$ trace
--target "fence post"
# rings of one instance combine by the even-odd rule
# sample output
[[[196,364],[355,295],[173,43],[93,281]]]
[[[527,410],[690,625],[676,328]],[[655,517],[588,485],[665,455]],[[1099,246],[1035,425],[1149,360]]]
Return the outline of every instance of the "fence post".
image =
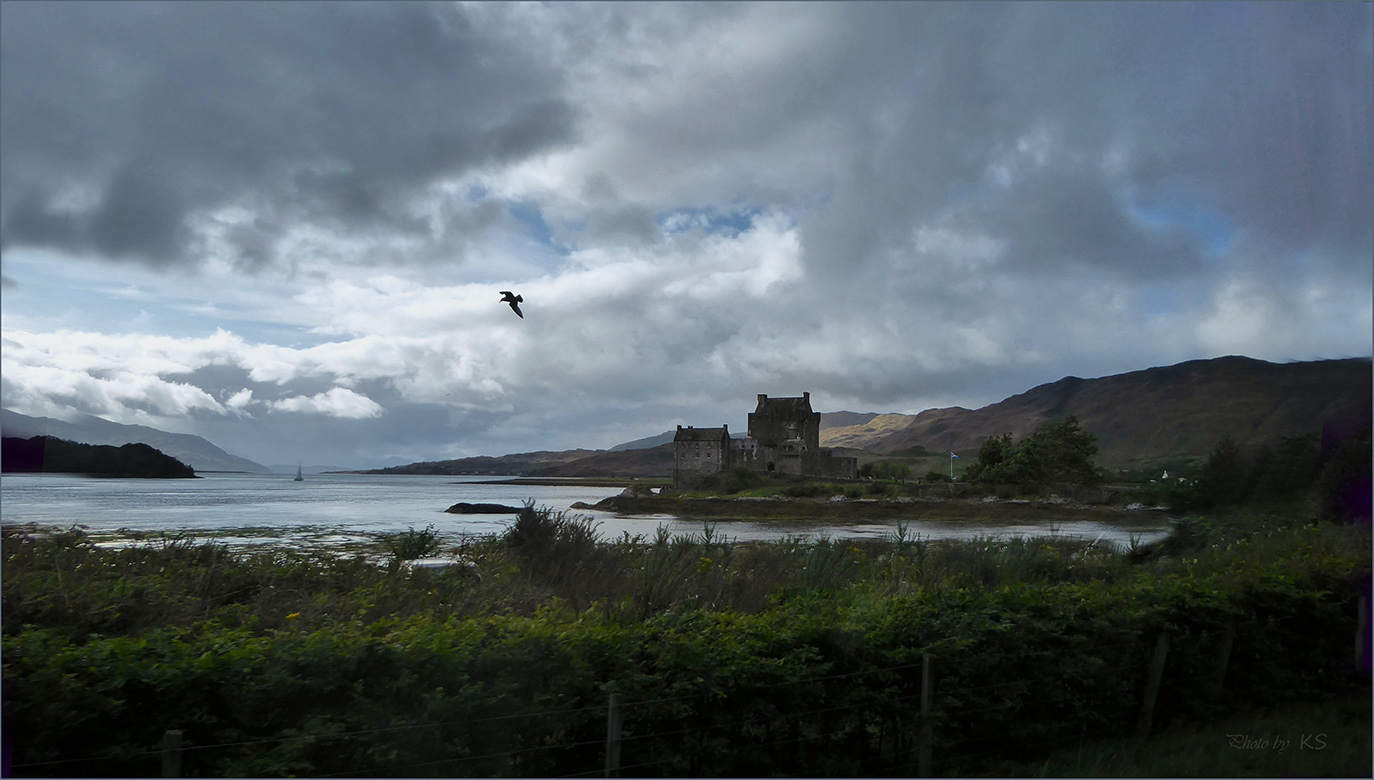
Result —
[[[1218,651],[1217,662],[1212,688],[1214,695],[1218,695],[1222,692],[1225,676],[1229,662],[1229,656],[1231,652],[1237,631],[1237,620],[1233,617],[1229,622],[1221,644]]]
[[[1156,700],[1161,681],[1169,646],[1169,637],[1167,632],[1161,632],[1157,640],[1153,659],[1151,663],[1150,672],[1137,728],[1137,739],[1144,740],[1149,734]]]
[[[1368,601],[1366,596],[1362,594],[1358,597],[1357,612],[1357,625],[1355,638],[1354,659],[1354,667],[1356,671],[1362,671],[1364,667],[1365,643],[1365,637],[1368,624]]]
[[[1122,656],[1118,669],[1118,676],[1125,677],[1130,671],[1134,658],[1136,646],[1138,642],[1140,631],[1133,629],[1128,632],[1130,639]]]
[[[621,725],[621,694],[612,692],[609,697],[606,741],[605,778],[617,777],[619,773],[622,723]]]
[[[183,734],[182,730],[177,730],[169,730],[165,732],[160,745],[162,760],[162,778],[181,778]]]
[[[927,653],[923,656],[920,719],[921,726],[918,745],[918,776],[924,778],[932,777],[931,761],[932,757],[933,727],[931,716],[932,683],[931,676],[931,657]]]

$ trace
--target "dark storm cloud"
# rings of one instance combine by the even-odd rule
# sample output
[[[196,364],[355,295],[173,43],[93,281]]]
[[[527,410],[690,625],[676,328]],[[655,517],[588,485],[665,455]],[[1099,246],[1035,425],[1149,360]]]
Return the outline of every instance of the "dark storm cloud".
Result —
[[[3,242],[82,249],[161,264],[187,262],[196,213],[234,205],[265,216],[230,237],[248,266],[268,261],[284,225],[300,223],[357,231],[412,232],[427,229],[405,210],[405,201],[431,182],[491,163],[517,159],[572,139],[574,110],[557,95],[560,77],[475,35],[455,8],[416,4],[206,3],[4,3],[3,35]]]
[[[1008,240],[1007,262],[1054,271],[1066,263],[1089,262],[1130,275],[1194,270],[1204,241],[1182,230],[1152,232],[1132,219],[1131,205],[1177,207],[1213,213],[1286,252],[1326,248],[1340,253],[1346,262],[1364,262],[1374,247],[1374,189],[1371,184],[1370,4],[986,4],[963,5],[897,4],[847,6],[829,46],[816,56],[837,66],[815,102],[843,108],[854,164],[842,169],[831,207],[803,224],[808,264],[818,273],[849,279],[854,266],[903,244],[912,227],[952,215],[965,227]],[[882,128],[881,110],[891,112],[891,128]]]
[[[80,398],[88,410],[183,409],[243,442],[320,443],[361,457],[416,442],[413,459],[630,440],[683,424],[741,423],[755,393],[801,394],[873,412],[984,404],[1067,375],[1097,376],[1229,353],[1281,360],[1368,353],[1374,213],[1374,66],[1369,3],[700,3],[391,5],[325,4],[22,4],[0,3],[3,243],[81,249],[163,265],[214,258],[199,279],[112,267],[83,298],[64,291],[63,308],[123,290],[126,339],[62,331],[29,300],[93,268],[48,252],[6,251],[6,392],[41,413],[49,399]],[[145,339],[168,322],[236,330]],[[164,310],[131,293],[163,289],[177,297],[176,318]],[[490,289],[522,292],[526,319],[516,319]],[[164,362],[234,367],[165,376]],[[256,335],[242,330],[225,312],[259,312]],[[235,270],[292,270],[266,281]],[[458,255],[469,264],[415,266]],[[114,380],[131,363],[140,382]]]

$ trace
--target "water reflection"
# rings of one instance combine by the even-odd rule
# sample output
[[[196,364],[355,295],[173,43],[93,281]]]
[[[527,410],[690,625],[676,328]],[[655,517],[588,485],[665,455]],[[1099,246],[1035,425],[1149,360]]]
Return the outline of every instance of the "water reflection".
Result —
[[[1,480],[3,522],[65,527],[78,522],[104,538],[124,537],[120,530],[218,540],[235,546],[265,544],[287,547],[335,547],[375,540],[379,535],[432,525],[447,541],[502,532],[514,521],[513,515],[449,515],[442,510],[457,502],[519,505],[526,501],[562,510],[579,501],[589,504],[621,492],[619,488],[569,485],[490,484],[490,477],[362,475],[317,475],[295,484],[292,474],[212,474],[197,480],[111,480],[62,475],[5,475]],[[986,537],[1028,537],[1057,535],[1125,546],[1134,538],[1147,543],[1167,534],[1168,521],[1160,512],[1120,512],[1110,522],[1049,515],[1042,521],[989,522],[908,518],[850,524],[788,522],[714,521],[716,535],[738,541],[802,538],[881,538],[896,533],[899,521],[907,524],[907,536],[935,540]],[[629,516],[591,510],[577,512],[592,518],[602,539],[612,540],[626,533],[651,538],[661,524],[673,535],[702,534],[703,521],[665,515]]]

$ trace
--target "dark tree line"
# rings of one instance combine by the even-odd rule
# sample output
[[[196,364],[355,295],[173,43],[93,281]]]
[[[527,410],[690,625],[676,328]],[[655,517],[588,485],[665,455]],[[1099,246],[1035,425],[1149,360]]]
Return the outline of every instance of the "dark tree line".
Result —
[[[133,443],[120,446],[83,444],[46,436],[39,436],[26,439],[3,437],[0,459],[4,472],[21,473],[74,473],[118,477],[195,478],[195,473],[191,467],[146,444]]]
[[[1268,506],[1307,499],[1314,499],[1317,515],[1325,519],[1370,521],[1371,432],[1366,428],[1339,441],[1322,443],[1316,436],[1287,437],[1274,447],[1266,445],[1247,453],[1229,437],[1223,437],[1204,463],[1193,484],[1177,488],[1173,503],[1183,508],[1216,511],[1245,505]]]
[[[1082,430],[1076,417],[1071,415],[1059,422],[1042,424],[1019,442],[1013,442],[1011,433],[987,438],[980,449],[977,462],[965,474],[964,480],[1035,487],[1055,485],[1091,485],[1102,481],[1092,462],[1098,452],[1097,437]]]

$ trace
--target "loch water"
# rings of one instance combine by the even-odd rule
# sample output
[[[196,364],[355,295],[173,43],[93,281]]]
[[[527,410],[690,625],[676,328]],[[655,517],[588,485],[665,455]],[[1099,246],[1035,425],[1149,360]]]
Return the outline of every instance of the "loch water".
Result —
[[[120,531],[161,533],[236,544],[267,543],[310,546],[375,538],[379,534],[432,527],[447,539],[500,532],[514,521],[514,515],[454,515],[443,510],[456,503],[494,503],[517,507],[526,502],[566,511],[575,501],[590,504],[619,493],[621,488],[572,485],[493,484],[495,477],[344,474],[316,474],[296,483],[292,474],[250,474],[208,473],[197,479],[115,479],[56,474],[7,474],[0,478],[0,523],[66,527],[79,524],[98,536]],[[1042,524],[993,524],[922,520],[919,507],[913,507],[911,517],[903,519],[909,535],[929,539],[1061,535],[1126,545],[1133,538],[1148,542],[1167,534],[1167,519],[1154,512],[1123,513],[1123,519],[1105,522],[1047,517]],[[788,537],[873,538],[891,535],[898,527],[899,519],[853,524],[716,521],[715,534],[737,541],[764,540]],[[601,539],[610,540],[627,533],[651,538],[661,524],[674,534],[702,533],[703,521],[666,515],[630,516],[593,510],[576,510],[594,521]]]

